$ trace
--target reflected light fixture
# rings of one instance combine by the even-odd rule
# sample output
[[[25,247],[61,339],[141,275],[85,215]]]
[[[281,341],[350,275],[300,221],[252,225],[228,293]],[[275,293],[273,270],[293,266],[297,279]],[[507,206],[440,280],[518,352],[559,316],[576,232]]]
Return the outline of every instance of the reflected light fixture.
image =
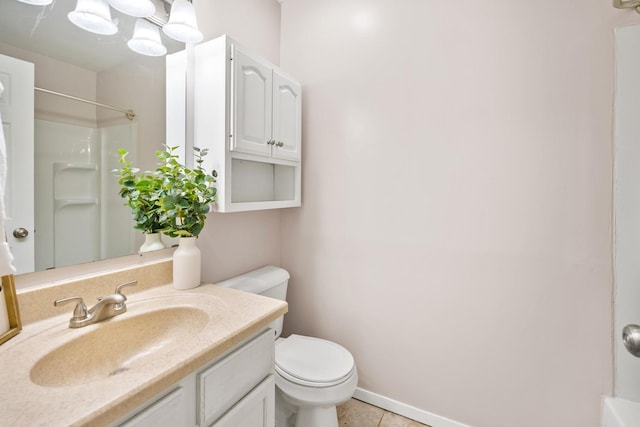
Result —
[[[20,1],[20,2],[32,5],[45,6],[51,4],[53,0],[17,0]]]
[[[152,56],[161,56],[165,55],[167,51],[166,47],[162,44],[159,29],[156,25],[142,18],[138,18],[136,21],[133,37],[127,43],[128,47],[135,52],[143,55]]]
[[[124,14],[137,18],[133,36],[127,43],[130,49],[141,54],[151,56],[161,56],[166,54],[167,48],[163,45],[158,28],[162,28],[165,35],[177,41],[185,43],[197,43],[203,40],[203,35],[198,29],[195,9],[191,0],[77,0],[75,9],[67,14],[68,19],[81,29],[100,35],[112,35],[118,33],[118,20],[111,17],[111,7]],[[44,6],[51,4],[54,0],[16,0],[25,4]],[[170,8],[168,23],[164,18],[156,16],[156,7],[158,3],[162,5],[161,10],[165,13]]]
[[[115,9],[127,15],[135,17],[148,17],[154,15],[156,10],[154,3],[150,0],[107,0],[109,4]]]
[[[112,21],[110,9],[105,0],[78,0],[74,11],[68,13],[68,19],[75,25],[84,30],[94,33],[104,35],[110,35],[115,34],[118,30],[117,24]]]
[[[198,30],[196,18],[195,9],[192,3],[187,0],[174,0],[171,6],[169,21],[163,27],[163,32],[168,36],[178,41],[186,43],[199,43],[203,38],[203,34]]]

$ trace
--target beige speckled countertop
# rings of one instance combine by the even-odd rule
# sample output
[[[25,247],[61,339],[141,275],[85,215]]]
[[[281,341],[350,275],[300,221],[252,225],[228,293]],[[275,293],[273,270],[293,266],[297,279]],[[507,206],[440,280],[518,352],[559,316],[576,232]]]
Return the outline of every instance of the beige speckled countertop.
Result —
[[[106,425],[127,414],[148,400],[241,342],[268,326],[271,321],[286,313],[288,305],[284,302],[214,285],[203,285],[191,290],[176,290],[170,285],[163,285],[129,295],[127,312],[101,323],[77,329],[70,329],[67,324],[74,304],[61,314],[26,324],[20,334],[0,347],[0,426],[99,426]],[[131,318],[152,311],[161,310],[166,307],[182,307],[186,310],[206,310],[205,321],[198,317],[198,324],[187,336],[179,338],[162,350],[157,350],[156,356],[131,362],[124,371],[104,376],[98,372],[94,380],[83,378],[71,379],[68,372],[59,380],[70,384],[39,385],[32,378],[32,367],[46,355],[63,345],[108,323],[131,322]],[[69,365],[82,371],[92,356],[92,348],[87,348],[85,353],[68,359]],[[51,384],[57,382],[56,372],[44,372]],[[132,328],[125,328],[127,334],[137,332]],[[127,342],[137,342],[129,336]],[[155,333],[152,328],[146,335]]]

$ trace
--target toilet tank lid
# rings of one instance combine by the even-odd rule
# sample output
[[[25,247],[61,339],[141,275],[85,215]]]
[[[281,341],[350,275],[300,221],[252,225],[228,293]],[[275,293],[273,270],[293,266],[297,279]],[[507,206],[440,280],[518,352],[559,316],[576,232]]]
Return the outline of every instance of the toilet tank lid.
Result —
[[[274,266],[266,266],[243,274],[218,283],[218,285],[232,288],[252,293],[259,294],[267,290],[288,280],[290,276],[287,270]]]

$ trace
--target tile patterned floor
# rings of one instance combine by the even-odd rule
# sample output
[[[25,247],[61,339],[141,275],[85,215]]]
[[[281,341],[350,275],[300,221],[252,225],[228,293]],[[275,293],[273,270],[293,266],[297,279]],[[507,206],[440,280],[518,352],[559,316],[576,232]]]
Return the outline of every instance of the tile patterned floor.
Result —
[[[430,427],[424,424],[405,418],[393,413],[355,399],[352,399],[337,407],[339,423],[339,427]]]

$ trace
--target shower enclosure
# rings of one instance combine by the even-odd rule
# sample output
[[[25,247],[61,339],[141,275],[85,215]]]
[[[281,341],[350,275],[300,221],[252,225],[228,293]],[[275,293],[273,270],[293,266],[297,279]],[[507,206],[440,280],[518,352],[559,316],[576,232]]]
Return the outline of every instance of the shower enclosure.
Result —
[[[134,235],[129,211],[118,194],[119,189],[117,180],[110,171],[119,166],[117,149],[122,148],[132,153],[129,158],[135,161],[135,154],[137,127],[135,122],[98,127],[80,126],[36,119],[35,124],[35,267],[37,271],[130,254],[134,252]]]

